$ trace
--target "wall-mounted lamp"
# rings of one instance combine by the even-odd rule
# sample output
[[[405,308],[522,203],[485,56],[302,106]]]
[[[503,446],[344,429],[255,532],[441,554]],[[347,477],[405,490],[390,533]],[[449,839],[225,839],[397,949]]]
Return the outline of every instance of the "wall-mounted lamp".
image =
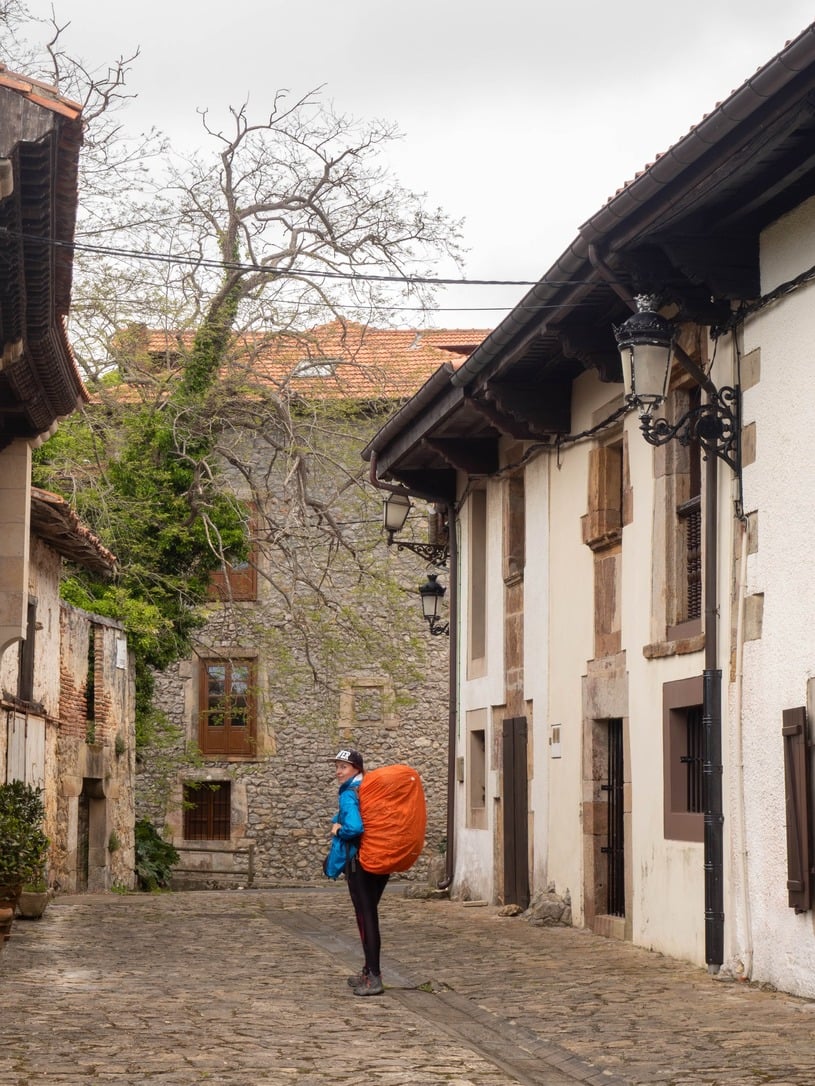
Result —
[[[446,566],[449,554],[448,543],[428,543],[394,540],[394,535],[402,530],[409,514],[412,504],[407,493],[395,491],[387,494],[383,501],[383,526],[385,530],[387,546],[391,546],[396,542],[398,550],[407,550],[416,554],[424,560],[440,567]]]
[[[640,295],[635,298],[638,310],[614,331],[621,356],[626,401],[637,408],[640,414],[640,425],[645,441],[654,446],[661,446],[675,438],[685,446],[697,439],[706,456],[711,453],[727,463],[739,478],[741,473],[740,442],[740,407],[738,390],[727,386],[718,389],[710,382],[706,383],[707,402],[690,409],[674,424],[663,418],[652,418],[652,411],[663,403],[668,393],[672,358],[675,348],[674,325],[656,313],[656,300],[650,295]]]
[[[423,615],[428,624],[431,635],[449,635],[449,623],[441,623],[439,616],[439,610],[442,599],[446,592],[446,588],[437,582],[438,575],[429,571],[426,581],[418,589],[421,600]]]
[[[673,326],[656,312],[657,300],[649,295],[638,295],[635,299],[637,310],[621,326],[613,328],[621,356],[626,402],[638,407],[640,414],[649,414],[653,406],[659,406],[666,398],[674,336]]]

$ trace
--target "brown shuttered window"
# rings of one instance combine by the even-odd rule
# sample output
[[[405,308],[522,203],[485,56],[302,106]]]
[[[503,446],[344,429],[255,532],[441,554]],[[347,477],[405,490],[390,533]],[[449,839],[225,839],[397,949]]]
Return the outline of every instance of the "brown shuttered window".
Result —
[[[809,749],[806,712],[804,707],[784,710],[782,716],[782,730],[785,771],[787,848],[789,906],[799,913],[810,909],[812,904],[812,868],[809,814],[811,805],[810,794]]]
[[[256,539],[257,533],[257,519],[254,507],[250,507],[251,514],[248,526],[250,540],[247,560],[233,564],[226,563],[210,575],[209,598],[220,602],[235,601],[255,601],[258,597],[257,566],[259,553]]]
[[[184,786],[184,823],[183,834],[185,840],[229,840],[231,824],[231,787],[230,782],[207,783],[197,785],[188,784]]]

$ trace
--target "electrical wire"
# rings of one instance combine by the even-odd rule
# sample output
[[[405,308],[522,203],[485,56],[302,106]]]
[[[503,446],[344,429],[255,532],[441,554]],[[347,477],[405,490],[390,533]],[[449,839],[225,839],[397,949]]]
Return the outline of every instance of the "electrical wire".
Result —
[[[454,278],[331,271],[319,268],[312,269],[272,268],[261,264],[219,260],[184,254],[160,253],[148,251],[86,244],[30,235],[0,227],[0,236],[26,242],[74,252],[187,267],[267,275],[271,278],[282,278],[288,276],[308,277],[352,281],[401,283],[410,285],[532,287],[537,286],[540,280],[511,280]],[[566,287],[593,284],[596,280],[547,280],[547,286]]]

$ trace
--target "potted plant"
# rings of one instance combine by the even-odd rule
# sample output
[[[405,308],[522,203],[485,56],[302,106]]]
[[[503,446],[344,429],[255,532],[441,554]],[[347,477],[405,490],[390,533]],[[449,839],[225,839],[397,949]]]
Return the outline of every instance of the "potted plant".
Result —
[[[10,908],[12,918],[25,884],[42,880],[49,842],[42,829],[44,809],[40,790],[19,780],[0,785],[0,915],[5,916],[3,936],[7,938],[10,931],[10,919],[7,915]]]
[[[50,899],[50,895],[43,868],[34,879],[26,881],[23,885],[17,905],[17,914],[21,917],[27,919],[37,919],[41,918]]]

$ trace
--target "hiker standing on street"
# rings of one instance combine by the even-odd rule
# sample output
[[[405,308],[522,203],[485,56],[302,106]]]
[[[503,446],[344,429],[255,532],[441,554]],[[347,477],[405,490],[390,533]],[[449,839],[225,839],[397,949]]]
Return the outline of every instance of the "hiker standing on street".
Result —
[[[339,786],[338,810],[333,820],[331,849],[325,863],[325,874],[334,879],[344,871],[354,909],[364,955],[364,965],[360,972],[347,979],[355,996],[379,995],[384,992],[381,976],[380,957],[381,942],[379,926],[378,905],[389,878],[388,874],[377,874],[364,870],[358,858],[359,841],[364,828],[361,814],[358,790],[364,774],[363,756],[357,751],[346,747],[335,755],[336,778]]]

